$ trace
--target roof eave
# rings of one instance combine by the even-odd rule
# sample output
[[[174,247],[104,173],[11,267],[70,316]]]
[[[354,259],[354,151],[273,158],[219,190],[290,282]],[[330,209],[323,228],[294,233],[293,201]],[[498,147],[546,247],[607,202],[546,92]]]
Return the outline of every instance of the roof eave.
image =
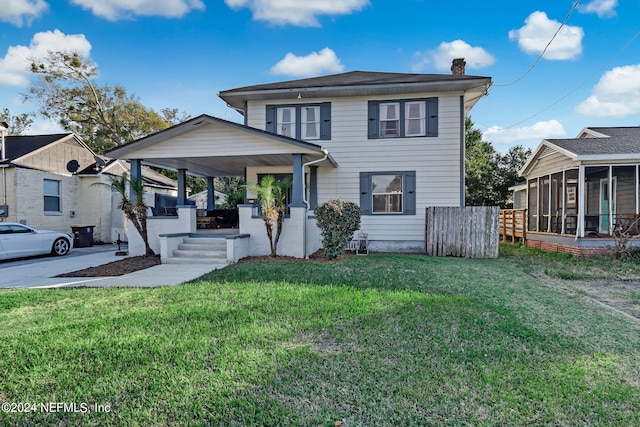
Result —
[[[474,77],[462,80],[446,80],[427,82],[341,85],[309,87],[296,87],[273,89],[251,90],[231,90],[218,92],[218,96],[222,99],[231,107],[237,110],[244,110],[244,102],[248,100],[271,100],[300,98],[315,98],[341,96],[361,96],[401,94],[423,92],[447,92],[466,91],[478,88],[486,92],[492,83],[491,77]]]

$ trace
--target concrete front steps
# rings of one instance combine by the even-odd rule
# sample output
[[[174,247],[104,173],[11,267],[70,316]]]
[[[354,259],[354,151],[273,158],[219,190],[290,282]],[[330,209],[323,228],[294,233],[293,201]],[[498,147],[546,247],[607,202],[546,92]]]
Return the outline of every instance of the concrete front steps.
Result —
[[[183,237],[183,243],[178,245],[178,249],[174,250],[172,256],[165,259],[162,263],[173,264],[208,264],[227,265],[227,243],[226,238],[206,237]]]

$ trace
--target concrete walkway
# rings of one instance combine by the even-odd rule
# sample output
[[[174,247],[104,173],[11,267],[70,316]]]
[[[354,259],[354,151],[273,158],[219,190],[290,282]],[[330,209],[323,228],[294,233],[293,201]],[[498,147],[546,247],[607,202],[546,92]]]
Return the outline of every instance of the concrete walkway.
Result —
[[[78,248],[71,251],[78,252],[84,252],[57,258],[49,257],[30,259],[28,263],[17,265],[11,262],[0,263],[0,288],[50,288],[82,286],[95,287],[115,286],[124,287],[149,287],[175,285],[195,279],[213,270],[223,268],[225,264],[216,265],[210,264],[163,264],[121,276],[109,277],[70,277],[58,278],[52,277],[59,274],[71,272],[116,261],[124,257],[115,256],[115,249],[106,251],[102,248]]]

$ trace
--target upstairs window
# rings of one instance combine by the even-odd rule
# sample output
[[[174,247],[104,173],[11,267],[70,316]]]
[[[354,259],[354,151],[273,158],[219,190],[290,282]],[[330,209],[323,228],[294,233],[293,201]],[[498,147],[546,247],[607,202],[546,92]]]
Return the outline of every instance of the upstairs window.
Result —
[[[380,116],[380,132],[379,136],[382,138],[392,137],[396,137],[400,136],[400,111],[399,113],[400,103],[383,103],[379,104]]]
[[[266,130],[273,133],[297,139],[306,140],[331,140],[331,102],[323,102],[325,103],[313,104],[287,105],[266,105]]]
[[[295,108],[291,107],[287,107],[283,108],[277,108],[277,133],[282,135],[295,138],[296,122],[296,115]]]
[[[301,108],[302,116],[301,118],[302,122],[301,132],[302,131],[301,139],[305,140],[318,139],[320,138],[320,106],[305,106]]]
[[[438,137],[438,98],[427,98],[423,99],[388,101],[369,101],[368,108],[368,139],[408,137]]]

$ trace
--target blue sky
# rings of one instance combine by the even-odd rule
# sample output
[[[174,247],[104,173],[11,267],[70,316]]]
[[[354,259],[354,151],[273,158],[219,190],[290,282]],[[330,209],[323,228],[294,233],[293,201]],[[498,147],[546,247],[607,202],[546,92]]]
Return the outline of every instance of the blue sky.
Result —
[[[73,50],[92,59],[99,68],[99,84],[121,84],[146,106],[157,110],[176,107],[194,116],[204,113],[239,122],[242,118],[217,97],[217,92],[242,86],[357,70],[418,73],[450,73],[451,58],[465,57],[467,74],[492,77],[494,84],[487,97],[480,100],[469,115],[478,127],[501,153],[517,143],[534,148],[544,138],[575,137],[582,128],[592,126],[640,126],[640,0],[554,0],[530,2],[498,1],[361,0],[0,0],[0,108],[7,107],[14,114],[36,110],[34,105],[20,104],[20,94],[26,92],[31,77],[27,69],[29,58],[41,57],[51,50]],[[44,133],[60,130],[54,124],[38,119],[29,133]]]

